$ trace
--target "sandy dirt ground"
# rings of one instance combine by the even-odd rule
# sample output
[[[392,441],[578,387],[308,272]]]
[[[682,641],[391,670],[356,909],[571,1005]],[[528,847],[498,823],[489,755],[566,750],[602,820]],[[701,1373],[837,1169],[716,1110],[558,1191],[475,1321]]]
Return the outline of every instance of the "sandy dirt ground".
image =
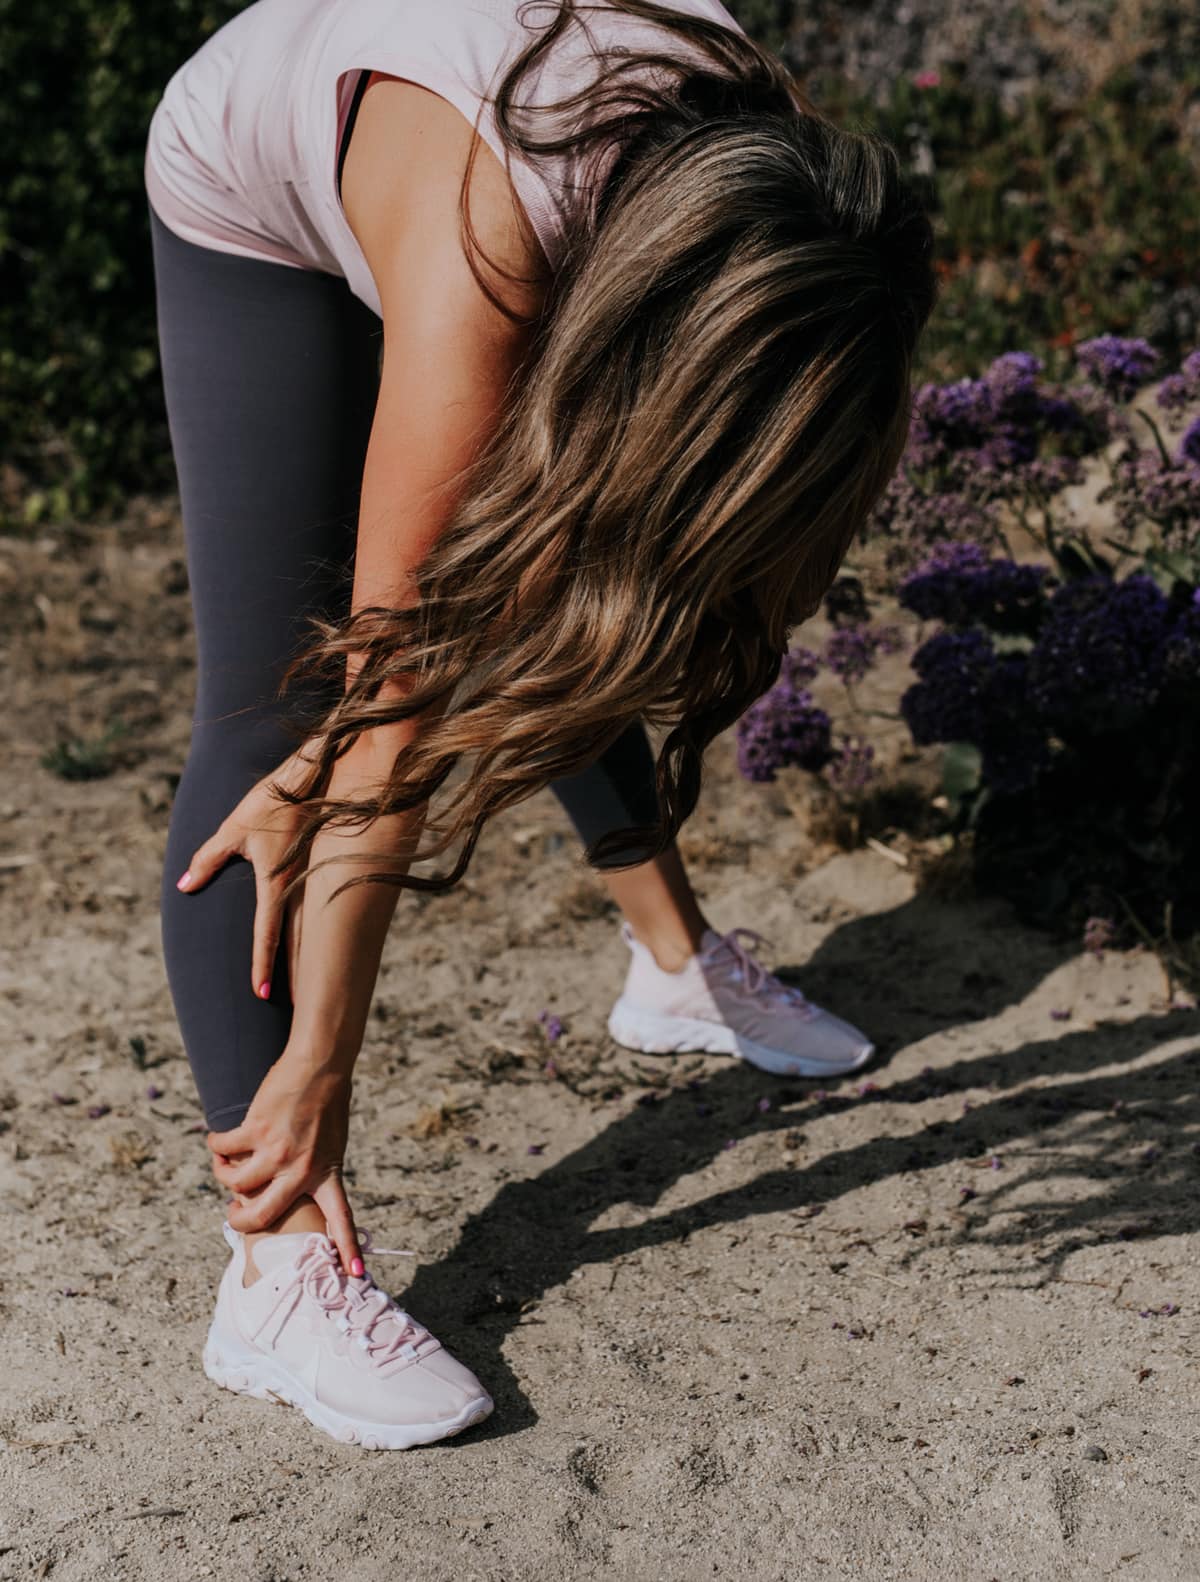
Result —
[[[823,840],[800,774],[763,788],[738,777],[731,738],[715,744],[704,800],[681,842],[714,925],[760,928],[782,973],[871,1031],[880,1049],[873,1066],[824,1090],[713,1057],[642,1058],[612,1044],[604,1021],[626,969],[616,918],[549,792],[496,821],[454,895],[401,901],[359,1071],[347,1171],[360,1223],[418,1260],[377,1259],[374,1274],[480,1374],[497,1398],[493,1418],[460,1439],[413,1453],[370,1454],[326,1440],[295,1410],[218,1391],[198,1361],[226,1251],[198,1110],[158,954],[157,885],[172,788],[187,744],[192,653],[179,527],[170,502],[143,501],[116,527],[0,542],[4,754],[0,762],[0,1193],[8,1242],[0,1273],[0,1577],[78,1581],[207,1578],[528,1582],[573,1578],[1002,1582],[1109,1577],[1145,1582],[1200,1576],[1197,1218],[1200,1214],[1200,1016],[1172,1006],[1160,967],[1147,952],[1096,957],[1022,928],[996,902],[930,895],[905,832],[852,852]],[[59,779],[39,759],[61,737],[96,734],[115,713],[127,723],[117,772],[92,782]],[[905,679],[902,656],[875,683],[893,703]],[[537,1018],[546,1009],[565,1025],[552,1046]]]

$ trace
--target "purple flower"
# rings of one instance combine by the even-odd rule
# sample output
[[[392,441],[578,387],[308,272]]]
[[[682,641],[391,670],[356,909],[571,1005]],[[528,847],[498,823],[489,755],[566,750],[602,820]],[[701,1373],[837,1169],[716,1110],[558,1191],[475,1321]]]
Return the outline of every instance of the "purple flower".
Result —
[[[146,1093],[147,1098],[151,1100],[155,1100],[163,1096],[164,1090],[152,1082],[147,1086]]]
[[[821,658],[813,651],[802,646],[791,650],[785,654],[782,661],[778,683],[799,691],[806,687],[815,679],[821,668]]]
[[[835,629],[827,643],[825,657],[830,670],[848,687],[862,680],[874,665],[879,654],[895,652],[900,646],[902,640],[898,629],[894,627],[874,628],[868,625],[844,625]]]
[[[972,628],[939,632],[922,644],[913,654],[912,665],[919,680],[902,695],[900,709],[918,746],[937,742],[976,741],[981,733],[983,713],[982,699],[994,658],[993,642],[986,632]]]
[[[901,697],[900,708],[916,744],[968,742],[980,748],[982,779],[997,792],[1014,793],[1030,785],[1049,759],[1044,732],[1029,711],[1026,688],[1026,656],[1021,653],[996,654],[989,634],[977,627],[939,631],[917,650],[911,661],[919,679]]]
[[[901,470],[896,473],[875,508],[867,526],[867,536],[882,536],[890,540],[887,555],[889,570],[901,574],[935,542],[968,540],[999,545],[998,522],[994,508],[954,490],[934,491],[916,486]]]
[[[111,1112],[111,1106],[106,1103],[101,1102],[92,1105],[88,1107],[87,1112],[88,1117],[93,1119],[100,1118]]]
[[[1186,430],[1179,445],[1179,458],[1194,464],[1200,464],[1200,418],[1196,418]]]
[[[1178,372],[1167,376],[1161,381],[1156,396],[1157,403],[1161,409],[1169,413],[1175,413],[1196,401],[1200,400],[1200,347],[1185,359]]]
[[[1085,386],[1055,394],[1038,384],[1043,365],[1038,358],[1024,351],[1000,355],[978,379],[961,379],[945,385],[927,383],[915,391],[909,439],[904,458],[908,467],[922,473],[933,472],[940,486],[963,490],[984,482],[990,497],[1020,494],[1028,484],[1022,470],[1038,463],[1044,437],[1076,456],[1093,452],[1108,440],[1114,420],[1107,408],[1107,393]],[[1053,468],[1036,481],[1043,487],[1061,487],[1067,471]]]
[[[1139,388],[1153,377],[1161,361],[1160,354],[1144,339],[1103,335],[1075,345],[1076,360],[1082,371],[1116,401],[1129,401]]]
[[[991,558],[977,542],[936,545],[926,561],[900,585],[900,602],[923,619],[936,618],[953,625],[965,625],[978,621],[1000,632],[1033,632],[1041,616],[1045,603],[1043,590],[1049,569],[1038,564],[1020,564],[1008,558]]]
[[[527,1154],[532,1155],[541,1155],[544,1151],[547,1145],[544,1143],[529,1144],[527,1150]]]
[[[790,764],[816,773],[833,757],[830,716],[816,705],[807,690],[795,688],[785,680],[777,683],[751,705],[737,723],[738,763],[742,775],[753,781],[766,782],[774,780],[779,769]]]
[[[843,734],[836,753],[827,766],[827,773],[831,782],[838,790],[851,795],[862,792],[875,776],[874,747],[860,735]]]
[[[1200,466],[1183,454],[1164,462],[1157,447],[1140,449],[1129,443],[1113,463],[1113,479],[1097,496],[1098,502],[1112,501],[1116,528],[1127,539],[1132,538],[1141,524],[1147,522],[1156,527],[1168,547],[1190,547],[1200,536]]]
[[[966,1187],[959,1188],[959,1197],[962,1202],[966,1202],[975,1198],[977,1194],[972,1188]]]
[[[1042,717],[1065,736],[1076,732],[1101,733],[1127,726],[1155,701],[1162,683],[1167,634],[1167,600],[1150,577],[1136,573],[1118,583],[1101,574],[1066,582],[1050,599],[1045,619],[1028,662],[1029,697]]]
[[[564,1028],[562,1021],[555,1015],[551,1014],[548,1009],[543,1009],[538,1018],[539,1023],[542,1024],[545,1036],[549,1042],[555,1042],[562,1035]]]
[[[1083,933],[1083,944],[1085,949],[1100,958],[1106,949],[1113,945],[1116,935],[1116,929],[1111,919],[1100,916],[1092,916],[1087,919]]]

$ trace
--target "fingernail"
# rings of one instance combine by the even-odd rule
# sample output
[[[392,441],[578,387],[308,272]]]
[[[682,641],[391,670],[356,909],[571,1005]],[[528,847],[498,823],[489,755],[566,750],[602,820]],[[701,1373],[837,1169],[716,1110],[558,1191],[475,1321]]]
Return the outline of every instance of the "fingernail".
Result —
[[[258,992],[260,997],[264,999],[269,998],[270,990],[270,985],[269,980],[265,980],[260,984]]]
[[[184,872],[177,882],[177,888],[181,890],[186,890],[190,885],[192,877],[189,870]]]
[[[361,1258],[356,1257],[352,1260],[351,1267],[351,1272],[356,1277],[362,1277],[365,1271],[363,1262]]]

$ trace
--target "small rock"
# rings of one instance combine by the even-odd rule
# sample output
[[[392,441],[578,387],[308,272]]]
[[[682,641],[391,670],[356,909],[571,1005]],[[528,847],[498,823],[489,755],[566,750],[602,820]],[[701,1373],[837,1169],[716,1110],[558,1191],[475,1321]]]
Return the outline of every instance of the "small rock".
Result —
[[[1083,1457],[1088,1460],[1099,1462],[1106,1462],[1109,1458],[1107,1453],[1102,1447],[1092,1444],[1085,1447],[1083,1451]]]

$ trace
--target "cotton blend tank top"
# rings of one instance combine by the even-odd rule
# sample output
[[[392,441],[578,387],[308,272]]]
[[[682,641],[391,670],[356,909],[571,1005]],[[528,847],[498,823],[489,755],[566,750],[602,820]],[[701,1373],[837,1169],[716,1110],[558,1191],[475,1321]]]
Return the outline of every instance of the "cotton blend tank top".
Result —
[[[257,0],[213,34],[170,78],[150,121],[143,168],[148,199],[166,226],[185,239],[216,250],[344,276],[353,294],[382,317],[377,286],[342,209],[338,182],[339,153],[355,96],[372,70],[411,80],[439,94],[460,110],[504,165],[504,146],[485,95],[494,94],[506,68],[553,18],[559,7],[550,0]],[[564,215],[580,176],[574,154],[522,156],[513,150],[510,169],[513,186],[552,270],[562,256]],[[549,104],[577,90],[598,73],[585,32],[574,22],[519,88],[519,103]],[[649,48],[686,60],[695,48],[657,24],[606,8],[582,12],[596,49]],[[743,31],[719,0],[668,0],[671,9]],[[526,122],[538,137],[565,130],[558,116],[533,115]]]

